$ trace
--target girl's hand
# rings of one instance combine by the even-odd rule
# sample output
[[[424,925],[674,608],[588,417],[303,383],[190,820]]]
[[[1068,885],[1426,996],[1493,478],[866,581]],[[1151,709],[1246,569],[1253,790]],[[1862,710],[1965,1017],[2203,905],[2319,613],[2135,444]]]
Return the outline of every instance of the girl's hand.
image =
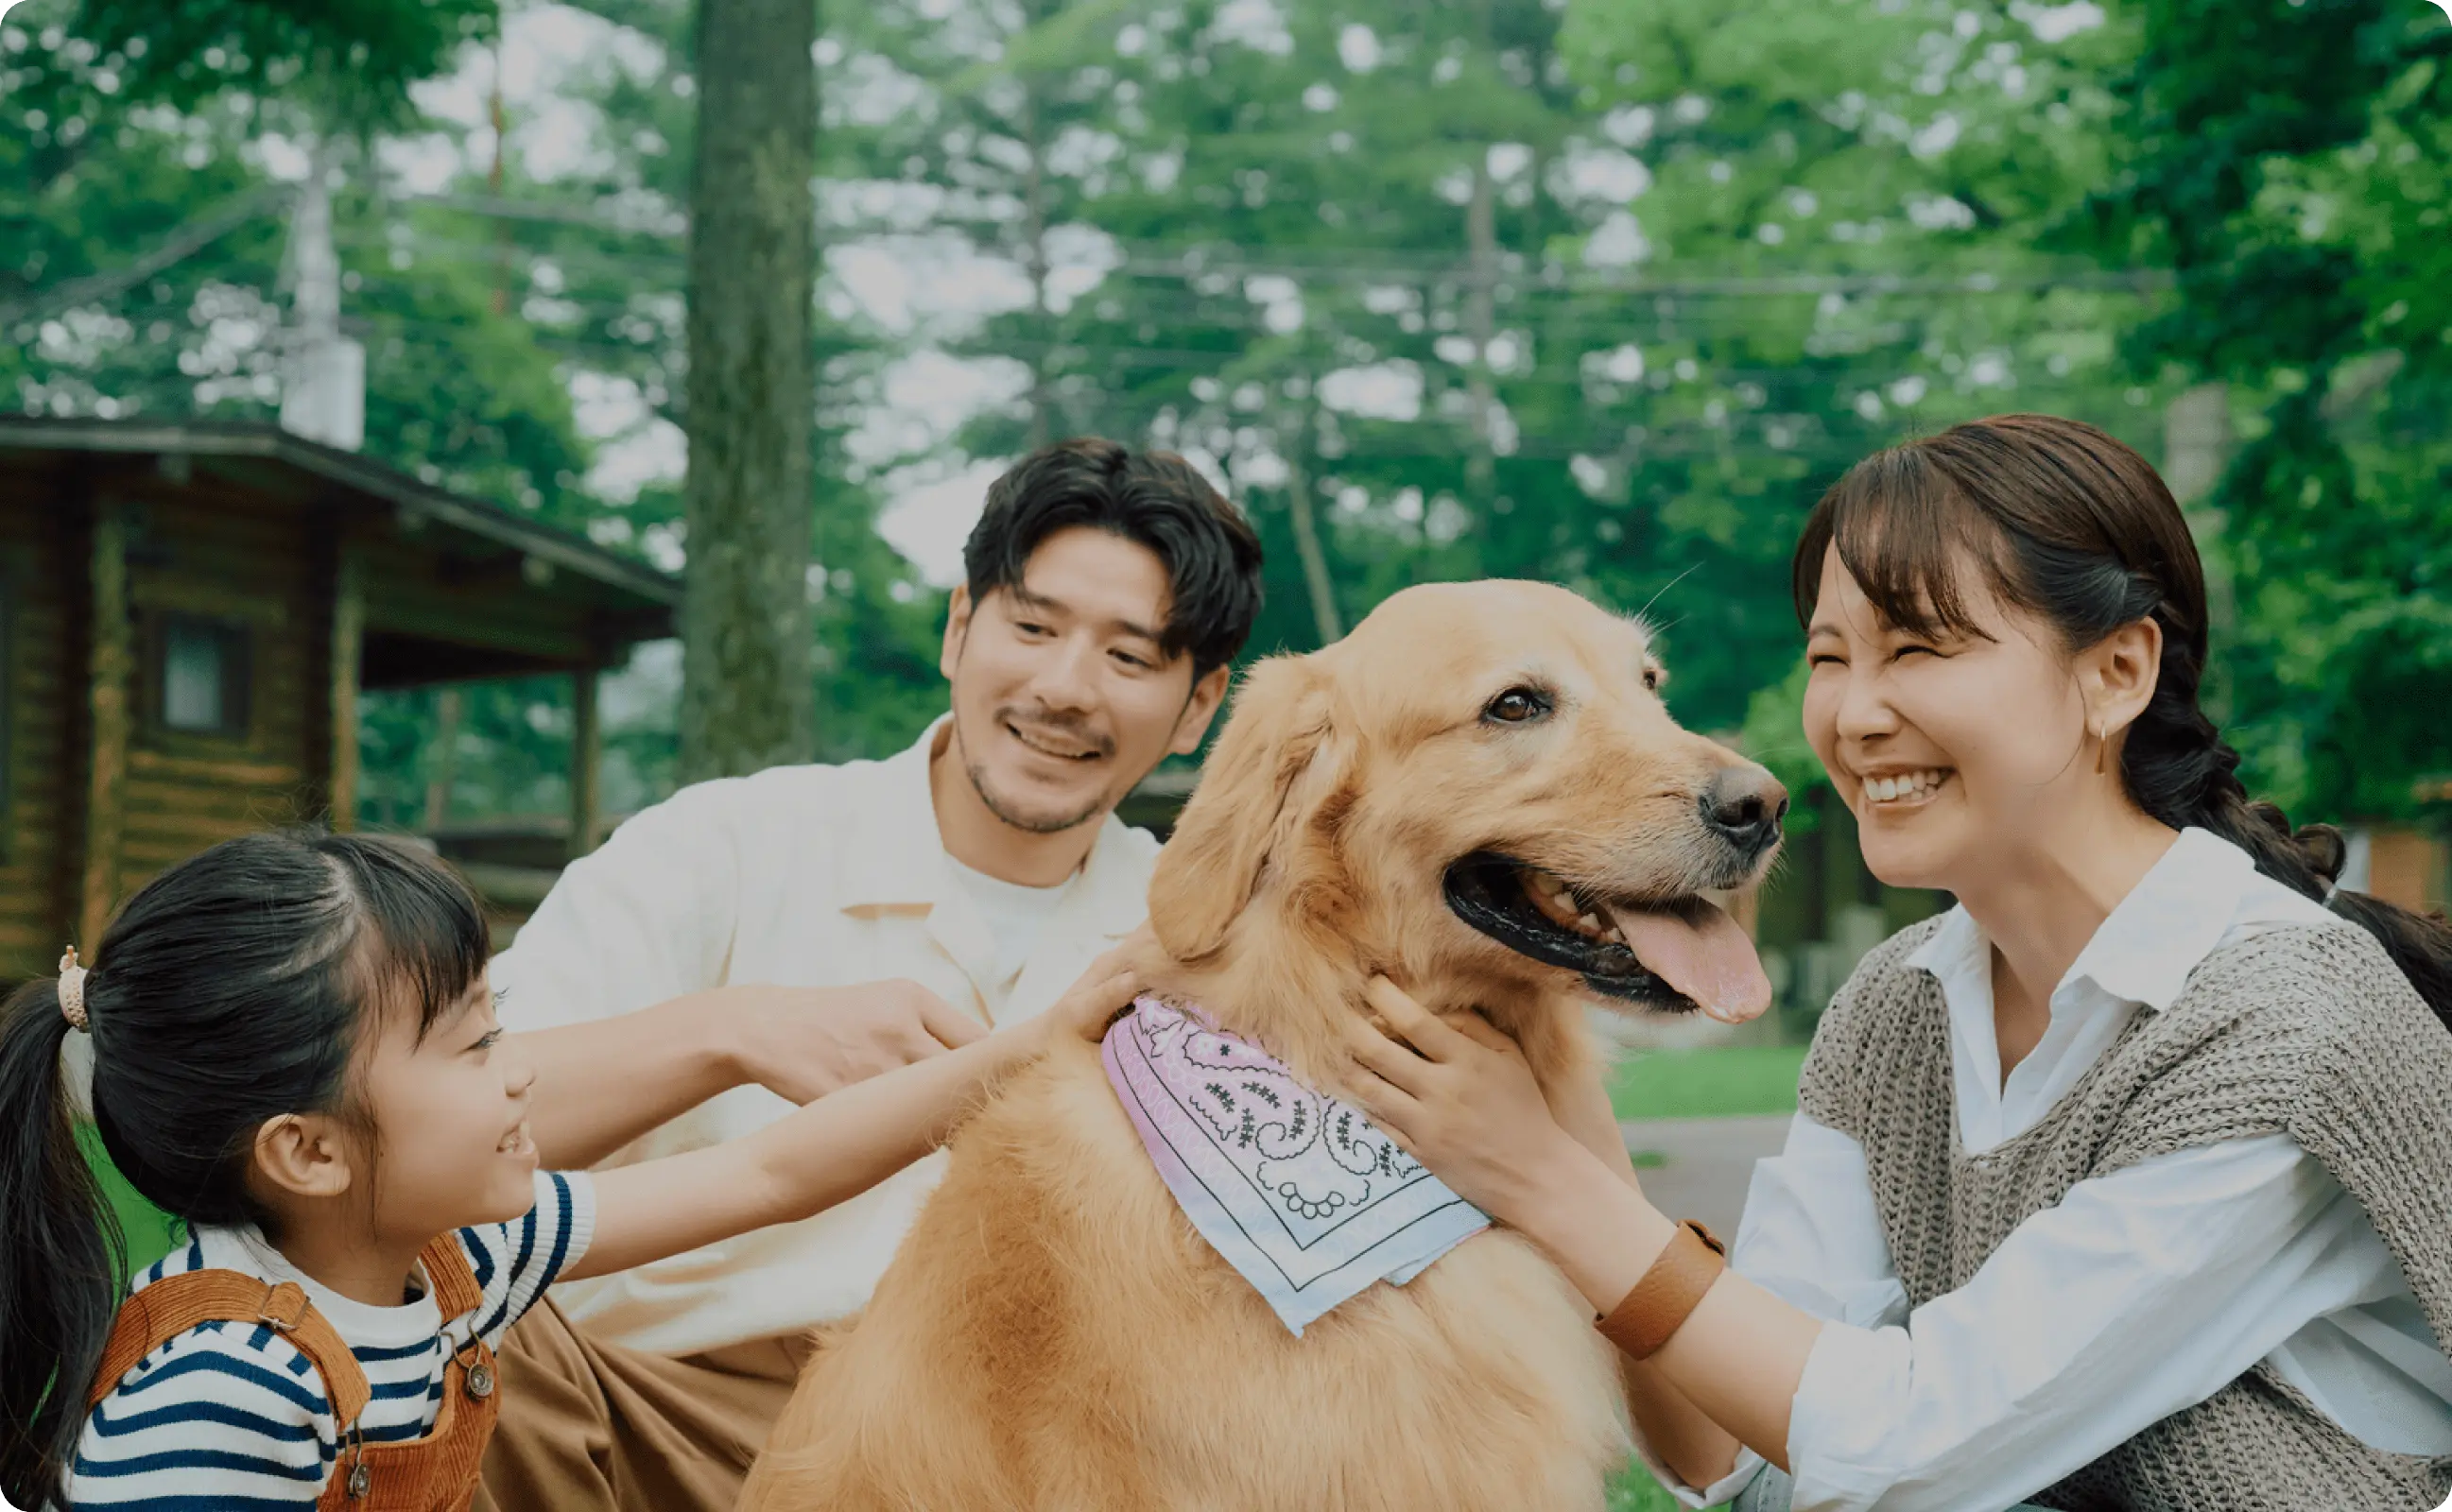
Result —
[[[596,1237],[564,1279],[582,1279],[648,1263],[767,1225],[801,1220],[865,1190],[939,1147],[1003,1078],[1066,1040],[1095,1040],[1137,992],[1137,980],[1112,951],[1045,1011],[966,1045],[860,1081],[735,1141],[598,1173]]]
[[[1129,1008],[1141,990],[1137,974],[1127,963],[1130,941],[1096,958],[1079,979],[1043,1014],[1052,1036],[1073,1036],[1097,1045],[1114,1020]]]
[[[1346,1034],[1355,1062],[1349,1075],[1348,1095],[1414,1156],[1470,1202],[1519,1228],[1527,1209],[1559,1173],[1591,1162],[1592,1156],[1558,1125],[1518,1046],[1474,1012],[1445,1021],[1426,1011],[1384,977],[1374,977],[1365,990],[1369,1001],[1405,1043],[1391,1038],[1358,1016],[1350,1020]]]

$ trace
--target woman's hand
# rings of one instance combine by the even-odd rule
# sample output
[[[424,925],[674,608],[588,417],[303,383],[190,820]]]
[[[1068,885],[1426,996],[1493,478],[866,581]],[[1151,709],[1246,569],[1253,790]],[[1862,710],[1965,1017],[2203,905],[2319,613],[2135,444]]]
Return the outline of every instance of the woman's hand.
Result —
[[[1446,1021],[1429,1012],[1384,977],[1374,977],[1366,989],[1367,998],[1403,1042],[1391,1038],[1357,1016],[1346,1030],[1354,1062],[1347,1094],[1401,1145],[1463,1197],[1513,1227],[1527,1229],[1530,1211],[1563,1174],[1581,1175],[1594,1156],[1560,1126],[1517,1045],[1475,1013]]]

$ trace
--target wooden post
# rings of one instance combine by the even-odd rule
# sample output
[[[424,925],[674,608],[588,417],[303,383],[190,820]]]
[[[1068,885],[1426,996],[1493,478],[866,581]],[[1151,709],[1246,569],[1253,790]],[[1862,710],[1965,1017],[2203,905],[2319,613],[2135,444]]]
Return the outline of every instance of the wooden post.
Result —
[[[422,831],[430,836],[440,831],[447,819],[453,783],[456,777],[456,757],[465,711],[465,694],[457,685],[443,688],[437,696],[435,717],[430,742],[432,753],[422,814]]]
[[[570,779],[570,815],[568,855],[574,860],[592,852],[597,842],[602,736],[599,711],[599,670],[591,666],[579,669],[573,674],[573,725]]]
[[[89,559],[90,618],[88,639],[89,773],[77,941],[89,954],[95,949],[117,899],[131,712],[129,702],[134,667],[133,635],[129,613],[127,558],[128,510],[120,501],[105,498],[94,504]]]
[[[365,614],[363,560],[358,551],[344,541],[336,552],[330,627],[330,731],[328,824],[333,831],[345,833],[355,829],[360,772],[358,704]]]

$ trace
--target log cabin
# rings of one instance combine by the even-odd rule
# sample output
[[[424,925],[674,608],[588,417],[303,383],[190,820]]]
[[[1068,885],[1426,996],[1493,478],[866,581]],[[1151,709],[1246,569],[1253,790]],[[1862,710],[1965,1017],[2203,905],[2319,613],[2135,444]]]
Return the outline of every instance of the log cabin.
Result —
[[[356,814],[358,697],[366,690],[553,672],[575,679],[570,849],[578,854],[596,841],[597,677],[639,641],[672,635],[682,587],[674,578],[525,516],[268,425],[0,417],[0,983],[49,972],[67,942],[92,946],[117,902],[155,873],[218,840],[268,826],[312,821],[351,828]]]

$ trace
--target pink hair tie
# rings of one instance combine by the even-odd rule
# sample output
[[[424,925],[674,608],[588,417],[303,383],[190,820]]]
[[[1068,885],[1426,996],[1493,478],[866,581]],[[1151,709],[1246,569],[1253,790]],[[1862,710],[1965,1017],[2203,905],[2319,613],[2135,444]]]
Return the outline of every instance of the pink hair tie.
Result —
[[[75,947],[67,947],[59,965],[57,992],[63,1015],[70,1026],[79,1031],[89,1031],[89,1020],[84,1002],[84,992],[88,971],[79,964]]]

